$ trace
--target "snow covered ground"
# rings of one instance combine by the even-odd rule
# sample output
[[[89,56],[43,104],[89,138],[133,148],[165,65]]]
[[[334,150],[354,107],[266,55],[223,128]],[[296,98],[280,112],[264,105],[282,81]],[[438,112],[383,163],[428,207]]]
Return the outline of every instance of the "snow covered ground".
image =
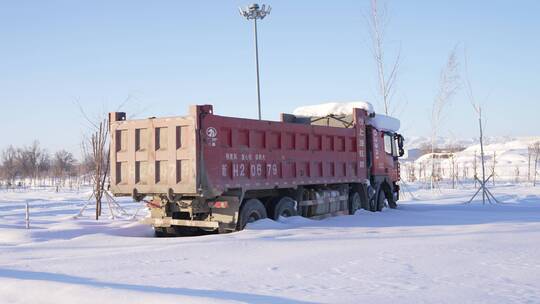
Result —
[[[252,224],[247,230],[238,233],[184,238],[153,238],[151,229],[130,218],[92,220],[93,209],[89,209],[78,219],[73,218],[83,205],[89,193],[19,192],[0,192],[0,303],[309,303],[540,303],[540,187],[501,185],[492,190],[504,204],[484,205],[476,201],[469,205],[463,204],[471,195],[474,189],[448,190],[434,193],[424,190],[417,190],[411,185],[416,200],[402,201],[398,209],[374,213],[359,211],[354,216],[343,216],[317,221],[296,217],[277,222],[266,220]],[[31,201],[31,230],[24,229],[24,200]],[[122,203],[132,214],[140,206],[125,199]]]

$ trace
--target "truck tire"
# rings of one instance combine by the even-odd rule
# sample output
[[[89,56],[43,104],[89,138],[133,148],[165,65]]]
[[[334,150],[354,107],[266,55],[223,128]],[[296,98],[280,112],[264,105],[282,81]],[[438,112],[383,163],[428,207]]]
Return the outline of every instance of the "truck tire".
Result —
[[[297,214],[296,202],[291,198],[287,196],[283,197],[276,203],[269,209],[271,209],[271,213],[270,213],[273,220],[278,220],[280,216],[287,217],[294,216],[298,215]]]
[[[385,188],[381,185],[377,194],[376,201],[375,210],[372,211],[382,211],[386,204],[386,195],[384,189]]]
[[[196,236],[204,234],[203,230],[199,228],[193,227],[172,226],[170,227],[154,227],[154,236],[157,237],[177,237],[192,236]]]
[[[388,202],[388,207],[392,209],[396,209],[397,207],[396,199],[393,192],[391,191],[390,187],[387,187],[386,192],[387,204]]]
[[[166,228],[160,227],[154,227],[154,236],[157,237],[168,237],[169,235],[166,230]]]
[[[247,224],[261,219],[267,218],[267,213],[265,208],[263,204],[257,199],[250,199],[245,201],[241,209],[239,217],[238,226],[238,230],[243,230]]]
[[[368,211],[372,211],[372,212],[376,211],[376,205],[375,203],[377,195],[377,188],[374,188],[370,185],[366,187],[366,200],[362,206],[362,208]]]
[[[175,226],[172,226],[174,230],[174,232],[173,236],[183,237],[196,236],[202,235],[206,233],[203,229],[196,227]]]
[[[361,195],[356,191],[352,191],[349,195],[349,213],[350,215],[354,215],[357,210],[361,208],[362,201],[361,200]]]
[[[382,209],[386,206],[387,206],[392,209],[393,209],[397,208],[397,204],[394,200],[393,195],[389,186],[388,185],[383,183],[379,186],[379,190],[377,196],[377,207],[376,211],[382,211]]]

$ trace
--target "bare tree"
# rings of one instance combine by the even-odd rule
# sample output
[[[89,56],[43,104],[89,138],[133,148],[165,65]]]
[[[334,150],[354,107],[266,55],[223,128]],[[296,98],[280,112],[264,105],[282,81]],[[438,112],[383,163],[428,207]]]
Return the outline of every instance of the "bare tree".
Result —
[[[416,180],[416,168],[415,163],[416,162],[412,161],[411,162],[407,164],[408,181],[411,182],[415,182]]]
[[[456,185],[457,170],[456,165],[455,153],[453,152],[452,151],[450,155],[451,173],[452,185],[452,189],[455,189]]]
[[[531,161],[534,156],[535,153],[534,144],[530,144],[532,145],[529,145],[527,151],[528,149],[528,164],[527,181],[530,182],[531,182],[532,178],[531,177]]]
[[[92,124],[95,128],[88,141],[83,144],[83,151],[87,165],[91,171],[90,173],[93,186],[93,196],[96,201],[96,221],[101,214],[102,200],[106,190],[105,185],[109,170],[109,158],[108,135],[108,122],[106,118],[98,124]]]
[[[16,177],[20,174],[17,163],[17,150],[12,146],[10,146],[2,152],[2,165],[3,177],[6,181],[8,185],[12,185],[14,182]]]
[[[460,184],[459,177],[459,171],[460,167],[459,166],[459,162],[456,161],[455,164],[454,176],[456,184]]]
[[[17,148],[16,153],[16,164],[18,173],[19,181],[28,178],[28,177],[31,171],[31,166],[30,166],[27,153],[25,153],[25,148]]]
[[[34,185],[37,179],[39,171],[39,160],[43,152],[39,146],[39,142],[34,141],[31,146],[26,146],[15,150],[15,164],[19,177],[24,179],[25,178],[29,179],[31,184]]]
[[[49,154],[45,149],[41,154],[38,159],[38,178],[40,178],[43,182],[43,178],[47,176],[50,171],[52,167],[52,162]]]
[[[387,7],[385,1],[380,6],[378,0],[371,0],[370,11],[367,21],[371,43],[371,52],[376,65],[377,73],[378,90],[379,100],[383,105],[385,114],[390,115],[392,104],[392,98],[394,94],[398,70],[400,63],[401,47],[399,47],[395,56],[392,60],[388,60],[386,43],[386,30],[390,19],[388,15]]]
[[[54,156],[53,169],[53,173],[56,179],[57,177],[56,191],[58,192],[59,185],[63,185],[66,177],[70,175],[73,171],[76,162],[73,154],[65,150],[61,150],[56,152]]]
[[[538,170],[538,164],[540,156],[540,142],[535,142],[533,146],[534,151],[535,155],[534,162],[534,167],[533,182],[533,186],[536,186]]]
[[[95,169],[94,165],[94,161],[93,157],[88,154],[90,153],[82,153],[84,154],[82,159],[78,166],[79,177],[82,179],[81,183],[83,184],[87,184],[91,182],[92,178],[91,177]],[[87,144],[83,144],[84,147]]]
[[[493,178],[493,174],[486,178],[486,174],[484,148],[483,138],[484,134],[483,126],[482,109],[480,103],[476,101],[473,92],[472,85],[469,78],[468,71],[468,59],[467,54],[465,49],[464,55],[465,63],[465,68],[466,91],[470,102],[474,110],[478,116],[479,130],[480,152],[481,165],[482,173],[482,180],[480,180],[475,175],[475,181],[479,181],[480,187],[476,192],[471,198],[468,203],[472,202],[472,201],[481,190],[482,192],[482,201],[484,205],[487,197],[488,202],[491,203],[490,196],[495,202],[499,202],[498,201],[486,186],[487,183],[492,176]]]
[[[23,152],[27,154],[27,158],[29,169],[29,176],[31,179],[31,183],[35,186],[38,178],[39,172],[39,161],[43,152],[39,145],[39,143],[36,139],[32,144],[31,146],[27,147]]]
[[[114,218],[112,208],[115,208],[126,214],[125,210],[108,194],[106,184],[109,173],[109,120],[105,113],[108,111],[103,111],[92,119],[87,114],[79,102],[75,102],[81,114],[88,126],[91,134],[82,143],[84,170],[88,170],[93,188],[93,193],[92,195],[96,202],[96,221],[101,216],[102,202],[103,198],[105,197],[109,206],[109,210]],[[130,102],[132,96],[128,96],[123,102],[118,105],[116,112],[118,112]],[[79,213],[81,215],[86,207],[86,204]]]
[[[457,184],[459,181],[459,164],[457,160],[456,159],[456,153],[460,151],[464,150],[464,147],[456,143],[454,137],[452,137],[452,140],[444,149],[450,153],[449,157],[450,159],[450,169],[452,184],[452,189],[455,189]]]
[[[459,82],[458,61],[456,53],[457,51],[457,45],[450,53],[446,63],[441,72],[439,80],[439,87],[432,106],[431,125],[431,165],[432,169],[430,183],[430,188],[434,189],[435,169],[435,142],[442,123],[443,113],[446,107],[451,103],[452,99],[459,89]]]
[[[2,151],[0,162],[1,172],[0,178],[5,180],[7,184],[13,185],[17,179],[22,183],[25,179],[29,179],[32,186],[43,185],[45,180],[49,179],[51,184],[57,184],[62,182],[67,177],[71,178],[76,174],[74,169],[77,162],[72,153],[62,150],[54,154],[52,160],[50,154],[44,149],[40,148],[38,142],[34,141],[32,145],[19,148],[11,146]]]

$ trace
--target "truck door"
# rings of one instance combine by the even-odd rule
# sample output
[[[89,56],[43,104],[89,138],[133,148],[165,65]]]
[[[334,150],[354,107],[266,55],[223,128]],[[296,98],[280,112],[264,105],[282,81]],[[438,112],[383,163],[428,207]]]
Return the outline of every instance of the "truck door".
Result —
[[[395,145],[394,134],[387,132],[383,132],[384,150],[384,161],[385,173],[389,176],[391,181],[397,181],[397,149]]]

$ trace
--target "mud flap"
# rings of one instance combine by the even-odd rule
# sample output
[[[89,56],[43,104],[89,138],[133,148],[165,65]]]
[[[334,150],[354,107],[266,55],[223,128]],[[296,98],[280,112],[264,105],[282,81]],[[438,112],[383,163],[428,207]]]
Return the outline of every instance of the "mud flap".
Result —
[[[226,201],[228,204],[227,208],[211,208],[211,220],[219,223],[219,227],[218,229],[220,233],[224,232],[228,232],[235,231],[238,222],[240,205],[240,200],[238,196],[220,196],[215,199],[215,201]]]

